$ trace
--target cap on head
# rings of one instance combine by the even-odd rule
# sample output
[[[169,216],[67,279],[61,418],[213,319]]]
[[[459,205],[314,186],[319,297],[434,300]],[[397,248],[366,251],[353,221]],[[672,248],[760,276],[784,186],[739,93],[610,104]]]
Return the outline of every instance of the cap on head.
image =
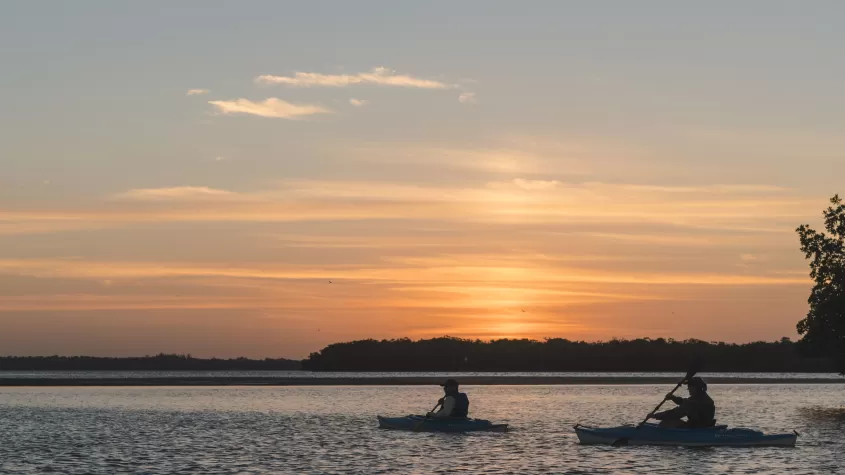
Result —
[[[441,386],[445,388],[449,387],[453,387],[458,388],[458,383],[456,380],[452,379],[447,379]]]
[[[689,387],[696,387],[706,392],[707,388],[707,384],[706,383],[702,378],[698,377],[693,377],[687,383]]]

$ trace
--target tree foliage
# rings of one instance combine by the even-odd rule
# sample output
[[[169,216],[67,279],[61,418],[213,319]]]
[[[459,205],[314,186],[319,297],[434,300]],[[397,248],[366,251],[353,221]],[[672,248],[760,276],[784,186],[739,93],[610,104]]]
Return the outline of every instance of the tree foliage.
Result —
[[[686,371],[692,360],[701,359],[707,372],[829,372],[835,370],[826,359],[804,357],[795,349],[795,344],[785,337],[778,342],[757,342],[742,344],[732,344],[691,339],[682,341],[661,338],[594,342],[573,341],[557,338],[540,341],[524,339],[504,339],[488,341],[441,337],[416,341],[405,338],[379,341],[371,339],[329,345],[319,352],[313,353],[303,362],[303,369],[318,371],[452,371],[475,372],[522,371]]]
[[[807,316],[797,324],[798,333],[804,336],[801,341],[804,348],[817,354],[823,354],[835,358],[839,371],[845,371],[845,205],[837,194],[831,200],[831,205],[824,212],[824,226],[828,234],[816,231],[806,224],[796,228],[800,238],[801,250],[810,261],[810,276],[815,282],[808,300],[809,308]]]
[[[226,359],[210,358],[212,359],[195,358],[190,355],[166,354],[159,354],[154,356],[134,357],[45,356],[29,357],[0,356],[0,370],[13,371],[116,371],[130,370],[153,371],[215,371],[219,370],[236,371],[279,370],[300,370],[300,362],[286,359],[270,359],[256,360],[244,358]]]

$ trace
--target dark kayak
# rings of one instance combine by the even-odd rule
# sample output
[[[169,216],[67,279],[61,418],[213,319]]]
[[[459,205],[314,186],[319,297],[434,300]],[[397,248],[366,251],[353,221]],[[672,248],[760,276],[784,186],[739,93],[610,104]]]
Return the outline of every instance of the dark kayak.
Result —
[[[380,428],[387,429],[427,432],[469,432],[473,431],[504,432],[507,430],[507,424],[493,424],[488,420],[464,418],[440,419],[425,418],[424,416],[414,415],[400,417],[389,417],[377,416]]]
[[[797,432],[767,435],[759,431],[742,428],[729,429],[724,425],[698,429],[668,428],[660,428],[657,424],[645,423],[638,429],[631,425],[609,428],[596,428],[577,425],[574,428],[581,444],[592,444],[611,445],[616,441],[624,439],[627,445],[659,445],[682,446],[735,446],[739,447],[760,446],[794,446],[798,436]]]

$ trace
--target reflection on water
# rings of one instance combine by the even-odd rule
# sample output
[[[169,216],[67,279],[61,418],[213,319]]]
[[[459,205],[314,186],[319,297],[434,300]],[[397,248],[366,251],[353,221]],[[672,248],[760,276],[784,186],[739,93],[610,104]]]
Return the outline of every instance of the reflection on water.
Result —
[[[472,416],[511,424],[512,431],[504,434],[475,433],[462,435],[396,432],[377,429],[375,414],[401,415],[426,411],[442,394],[437,387],[415,387],[37,388],[0,388],[0,473],[292,473],[528,473],[845,473],[845,456],[843,392],[840,385],[711,385],[711,393],[718,405],[718,422],[772,432],[797,430],[801,435],[796,448],[742,448],[600,447],[579,445],[571,427],[577,422],[604,425],[637,422],[668,390],[663,386],[465,386],[472,400]]]
[[[798,410],[800,414],[809,421],[812,421],[816,424],[827,425],[831,425],[837,428],[845,428],[845,407],[833,407],[813,406],[811,407],[803,407]]]

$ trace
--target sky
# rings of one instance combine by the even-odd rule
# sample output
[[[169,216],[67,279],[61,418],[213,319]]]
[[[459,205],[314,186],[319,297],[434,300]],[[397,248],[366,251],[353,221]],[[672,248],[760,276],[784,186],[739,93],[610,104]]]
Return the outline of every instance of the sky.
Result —
[[[674,2],[330,1],[37,2],[13,0],[0,3],[0,297],[0,355],[137,355],[173,352],[199,356],[304,357],[330,343],[363,338],[429,337],[610,339],[660,336],[736,342],[796,338],[795,325],[806,313],[811,280],[794,229],[802,223],[818,224],[832,194],[845,192],[845,123],[843,2],[832,1]]]

